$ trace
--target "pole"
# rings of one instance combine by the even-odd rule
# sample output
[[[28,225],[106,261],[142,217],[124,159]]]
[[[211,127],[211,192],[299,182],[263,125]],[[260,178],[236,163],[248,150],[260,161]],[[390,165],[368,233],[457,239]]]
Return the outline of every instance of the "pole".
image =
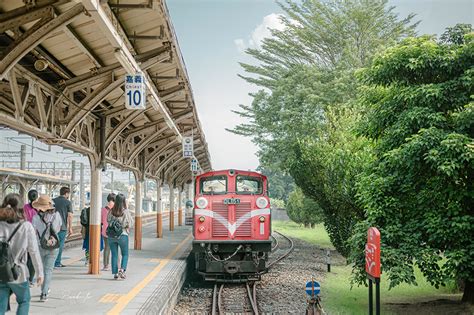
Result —
[[[375,287],[376,287],[375,291],[376,315],[380,315],[380,310],[381,312],[380,305],[380,278],[376,278],[375,281]]]
[[[182,218],[183,214],[182,207],[182,191],[181,186],[178,191],[178,226],[182,226]]]
[[[90,257],[89,274],[99,274],[100,251],[101,217],[101,200],[102,194],[101,173],[101,169],[91,165],[91,193],[90,212],[89,241],[89,249]]]
[[[85,206],[85,196],[84,177],[84,163],[81,163],[80,166],[80,181],[79,186],[80,196],[79,200],[80,204],[80,209],[82,210]]]
[[[369,279],[369,311],[369,315],[373,315],[373,286],[372,281],[373,280]]]
[[[114,173],[112,170],[111,175],[111,192],[114,192]]]
[[[170,202],[169,219],[169,230],[172,231],[174,230],[174,198],[175,200],[174,193],[174,188],[173,184],[170,183],[169,186],[169,198]]]
[[[73,210],[75,207],[76,202],[75,193],[76,185],[74,184],[73,183],[71,187],[70,198],[71,203],[73,206]],[[76,178],[75,177],[76,165],[76,161],[74,160],[72,160],[71,165],[71,181],[74,182],[75,182]]]
[[[20,152],[20,169],[22,170],[26,170],[26,145],[21,145]],[[21,181],[20,184],[20,189],[19,191],[22,199],[26,204],[27,198],[27,193],[23,183]]]
[[[141,219],[142,205],[142,190],[143,182],[136,174],[135,183],[135,230],[134,249],[137,250],[141,250],[142,244],[142,223]]]
[[[162,217],[162,192],[161,179],[160,181],[156,181],[157,193],[157,238],[162,238],[163,236]]]

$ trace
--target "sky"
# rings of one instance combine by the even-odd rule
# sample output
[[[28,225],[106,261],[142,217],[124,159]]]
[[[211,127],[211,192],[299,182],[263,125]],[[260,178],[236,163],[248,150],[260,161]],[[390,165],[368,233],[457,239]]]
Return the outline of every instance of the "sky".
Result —
[[[274,0],[167,0],[167,4],[183,55],[194,94],[195,102],[208,144],[214,169],[255,169],[258,165],[257,149],[250,139],[230,133],[224,130],[246,121],[230,111],[238,109],[238,104],[251,104],[251,97],[247,94],[257,89],[236,75],[243,73],[238,62],[253,62],[243,51],[249,47],[257,47],[262,39],[270,34],[268,28],[281,28],[278,17],[283,12]],[[395,11],[404,17],[411,13],[417,14],[415,20],[421,20],[418,29],[418,34],[440,34],[448,26],[452,26],[458,23],[474,23],[474,0],[389,0],[390,5],[396,6]]]
[[[251,104],[251,97],[247,94],[257,89],[236,75],[242,72],[238,62],[253,62],[243,51],[249,47],[257,47],[263,38],[270,35],[268,28],[282,28],[277,16],[283,12],[274,0],[166,0],[187,68],[195,99],[196,105],[209,147],[213,169],[236,169],[253,170],[258,166],[257,149],[248,138],[232,134],[224,130],[245,121],[230,110],[237,110],[239,104]],[[396,6],[396,10],[402,18],[412,12],[417,14],[416,20],[421,20],[418,29],[418,34],[440,34],[446,27],[459,23],[474,23],[474,0],[389,0],[390,5]],[[69,161],[73,159],[88,164],[88,159],[58,147],[52,147],[52,152],[45,152],[49,147],[35,140],[35,157],[26,156],[28,160],[45,161]],[[6,138],[19,135],[13,131],[0,131],[0,151],[14,151],[20,149],[20,143],[31,144],[28,136],[22,135],[14,140]],[[125,172],[117,173],[115,178],[127,180],[129,175]]]

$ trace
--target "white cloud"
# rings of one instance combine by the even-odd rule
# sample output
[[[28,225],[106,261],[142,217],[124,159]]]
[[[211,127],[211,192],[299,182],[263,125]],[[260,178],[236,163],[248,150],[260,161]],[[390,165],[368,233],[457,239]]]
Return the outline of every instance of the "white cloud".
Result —
[[[252,32],[247,40],[241,39],[233,40],[239,52],[244,52],[248,48],[260,48],[263,40],[265,38],[271,37],[271,33],[270,29],[283,30],[285,27],[280,18],[283,15],[279,14],[273,13],[264,17],[262,21]]]

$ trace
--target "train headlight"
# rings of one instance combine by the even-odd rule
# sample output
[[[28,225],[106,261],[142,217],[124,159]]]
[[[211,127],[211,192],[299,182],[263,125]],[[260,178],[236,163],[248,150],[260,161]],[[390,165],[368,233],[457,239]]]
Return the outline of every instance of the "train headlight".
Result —
[[[201,232],[201,233],[205,231],[205,227],[204,226],[200,226],[202,227],[199,227],[199,232]]]
[[[258,199],[257,197],[256,203],[257,207],[261,209],[266,208],[268,205],[268,201],[267,199],[263,197],[259,197]]]
[[[199,220],[201,223],[205,221],[205,217],[204,216],[200,216],[199,219]]]
[[[201,197],[196,200],[196,206],[201,209],[203,209],[207,207],[208,206],[208,202],[206,198],[202,197]]]
[[[265,221],[265,217],[264,216],[260,216],[259,221],[263,223]]]

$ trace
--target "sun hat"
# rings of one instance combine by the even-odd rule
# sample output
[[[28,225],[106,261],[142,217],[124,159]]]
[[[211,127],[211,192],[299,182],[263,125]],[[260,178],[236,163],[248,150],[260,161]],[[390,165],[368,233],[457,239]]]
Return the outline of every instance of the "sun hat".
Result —
[[[54,204],[51,199],[48,195],[40,195],[40,196],[37,200],[32,203],[33,208],[34,208],[40,211],[46,211],[50,210],[55,209]]]

